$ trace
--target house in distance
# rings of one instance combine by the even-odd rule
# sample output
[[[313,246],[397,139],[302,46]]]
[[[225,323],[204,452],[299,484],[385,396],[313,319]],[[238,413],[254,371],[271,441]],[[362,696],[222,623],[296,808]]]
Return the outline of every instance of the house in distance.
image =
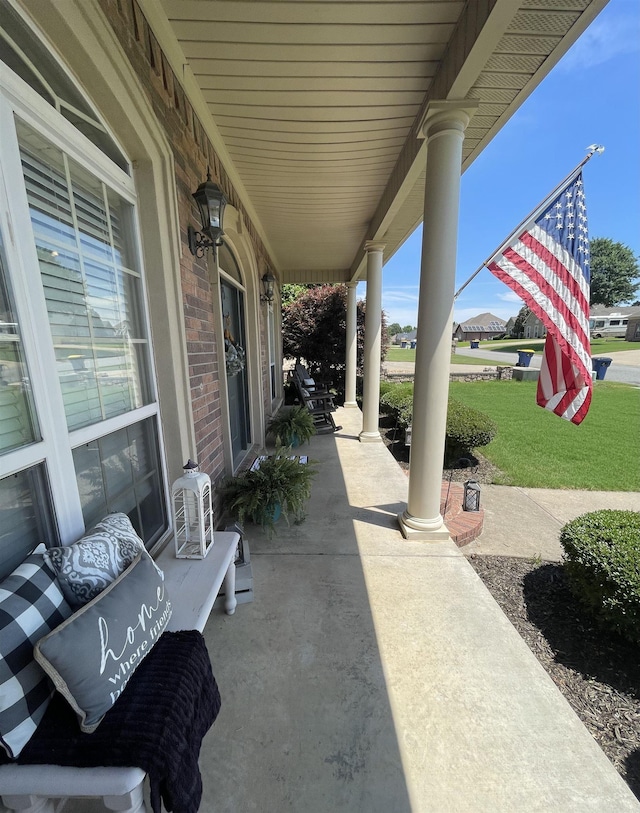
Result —
[[[486,311],[463,322],[454,324],[453,334],[453,338],[462,341],[493,339],[506,333],[506,325],[505,321]]]

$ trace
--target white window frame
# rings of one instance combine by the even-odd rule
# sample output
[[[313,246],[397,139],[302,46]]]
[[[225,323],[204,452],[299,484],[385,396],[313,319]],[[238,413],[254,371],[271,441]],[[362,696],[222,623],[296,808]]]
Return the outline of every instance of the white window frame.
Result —
[[[5,251],[16,313],[28,368],[37,419],[42,439],[0,457],[0,478],[42,462],[46,465],[54,513],[61,542],[67,543],[78,538],[85,529],[78,489],[68,487],[76,481],[72,449],[150,417],[156,420],[162,496],[169,528],[171,524],[166,473],[166,465],[149,315],[148,296],[141,247],[139,215],[134,181],[38,94],[0,62],[0,141],[3,159],[0,165],[0,213],[5,241]],[[22,172],[14,116],[18,117],[133,206],[136,261],[141,273],[142,318],[149,348],[149,404],[69,433],[56,368],[55,352],[49,329],[48,313],[42,284]]]

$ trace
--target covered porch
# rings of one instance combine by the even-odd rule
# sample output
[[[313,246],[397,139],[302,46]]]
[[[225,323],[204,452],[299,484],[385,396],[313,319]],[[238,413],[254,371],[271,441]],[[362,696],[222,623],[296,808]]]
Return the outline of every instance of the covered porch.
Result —
[[[357,441],[361,417],[357,410],[341,409],[338,418],[344,429],[335,436],[315,437],[304,451],[320,462],[304,524],[288,527],[280,520],[277,535],[268,541],[253,525],[248,527],[255,586],[253,603],[240,606],[234,618],[214,612],[204,632],[223,700],[221,714],[205,739],[200,760],[204,783],[202,810],[230,813],[234,811],[364,811],[505,813],[509,811],[638,811],[638,802],[478,578],[464,555],[449,540],[428,545],[403,539],[394,520],[407,495],[407,478],[384,445],[365,446]]]

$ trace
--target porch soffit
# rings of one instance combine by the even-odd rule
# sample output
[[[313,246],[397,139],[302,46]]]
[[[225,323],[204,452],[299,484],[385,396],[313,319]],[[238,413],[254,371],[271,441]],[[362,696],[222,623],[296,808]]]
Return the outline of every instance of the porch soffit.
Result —
[[[184,77],[185,87],[270,253],[278,276],[285,282],[345,281],[364,275],[363,244],[368,239],[384,239],[387,260],[422,220],[426,150],[416,131],[429,99],[476,98],[480,105],[465,135],[463,171],[604,6],[608,0],[445,0],[430,2],[411,0],[340,0],[140,0],[140,4],[177,75]]]

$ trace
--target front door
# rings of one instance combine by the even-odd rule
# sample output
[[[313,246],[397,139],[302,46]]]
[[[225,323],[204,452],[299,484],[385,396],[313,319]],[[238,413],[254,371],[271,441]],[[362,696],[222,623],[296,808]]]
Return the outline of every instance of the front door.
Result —
[[[246,348],[244,322],[244,292],[225,279],[221,279],[221,291],[224,332],[225,360],[233,464],[234,468],[239,464],[250,444],[251,433],[250,429],[248,384],[246,364]]]

